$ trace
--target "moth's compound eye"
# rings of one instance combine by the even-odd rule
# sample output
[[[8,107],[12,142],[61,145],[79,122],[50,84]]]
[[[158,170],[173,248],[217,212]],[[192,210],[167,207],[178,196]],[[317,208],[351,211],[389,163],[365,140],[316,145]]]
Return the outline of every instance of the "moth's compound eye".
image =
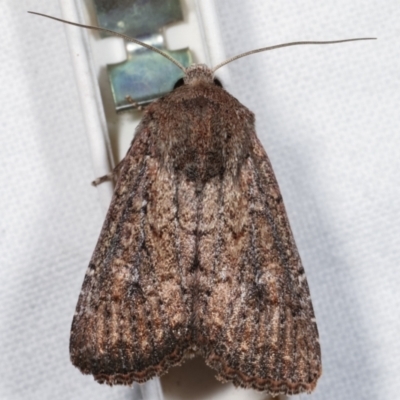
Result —
[[[214,78],[213,83],[218,86],[220,87],[224,87],[223,86],[220,80],[216,78]]]
[[[180,78],[175,84],[173,88],[174,89],[178,88],[179,87],[184,85],[184,79],[182,78]]]

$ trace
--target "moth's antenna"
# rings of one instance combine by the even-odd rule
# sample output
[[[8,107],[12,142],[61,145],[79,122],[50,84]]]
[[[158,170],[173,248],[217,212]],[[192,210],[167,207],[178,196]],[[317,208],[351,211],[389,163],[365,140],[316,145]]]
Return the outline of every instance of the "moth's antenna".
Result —
[[[333,44],[346,42],[366,40],[375,40],[378,38],[356,38],[352,39],[348,39],[331,41],[302,41],[285,43],[268,47],[261,48],[253,50],[240,54],[229,59],[219,64],[211,70],[214,72],[223,66],[233,61],[246,56],[265,51],[286,47],[300,45],[310,45],[329,44]]]
[[[169,55],[157,48],[136,39],[120,33],[118,33],[108,29],[92,26],[77,23],[65,20],[44,14],[31,11],[27,11],[29,13],[41,16],[58,21],[68,24],[84,28],[93,30],[102,31],[114,36],[120,37],[130,42],[132,42],[142,46],[159,54],[166,58],[173,63],[184,72],[186,71],[186,68],[180,63]]]

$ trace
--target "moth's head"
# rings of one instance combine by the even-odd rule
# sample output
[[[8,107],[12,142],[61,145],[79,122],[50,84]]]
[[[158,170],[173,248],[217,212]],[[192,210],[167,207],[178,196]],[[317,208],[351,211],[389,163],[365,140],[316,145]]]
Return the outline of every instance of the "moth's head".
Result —
[[[213,83],[214,75],[213,71],[205,64],[193,64],[187,68],[186,67],[185,75],[183,79],[185,84],[190,85],[195,84],[199,82],[209,83]]]
[[[185,73],[184,77],[178,80],[175,85],[174,89],[180,86],[185,85],[195,85],[203,83],[214,84],[218,86],[222,87],[221,83],[218,79],[214,77],[214,71],[205,64],[194,64],[189,67],[185,69]]]

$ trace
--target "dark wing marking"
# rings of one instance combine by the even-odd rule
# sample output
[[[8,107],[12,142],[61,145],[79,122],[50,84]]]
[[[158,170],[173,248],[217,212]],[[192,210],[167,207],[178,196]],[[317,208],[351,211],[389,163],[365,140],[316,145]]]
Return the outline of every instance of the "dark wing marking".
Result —
[[[200,267],[205,284],[201,286],[196,309],[198,321],[198,342],[208,365],[218,371],[217,377],[223,381],[232,381],[235,385],[268,391],[273,394],[294,394],[313,391],[321,372],[321,359],[317,328],[307,283],[286,214],[280,191],[266,153],[253,131],[248,135],[252,143],[249,157],[245,160],[237,177],[227,173],[222,180],[209,183],[204,190],[202,219],[207,221],[207,214],[214,213],[215,221],[204,228],[200,237],[199,252]]]
[[[185,205],[181,203],[179,211],[177,206],[179,193],[176,180],[160,163],[158,159],[152,152],[154,133],[148,123],[141,126],[124,161],[112,201],[95,250],[85,277],[72,325],[70,343],[71,360],[84,374],[93,374],[98,382],[110,384],[131,384],[135,381],[141,382],[166,372],[170,366],[179,364],[186,355],[189,345],[189,319],[190,299],[187,295],[181,269],[186,268],[185,263],[192,264],[194,251],[190,246],[190,232],[181,229],[177,232],[178,214],[185,214]],[[190,214],[187,223],[192,223]],[[184,225],[185,217],[179,222]]]

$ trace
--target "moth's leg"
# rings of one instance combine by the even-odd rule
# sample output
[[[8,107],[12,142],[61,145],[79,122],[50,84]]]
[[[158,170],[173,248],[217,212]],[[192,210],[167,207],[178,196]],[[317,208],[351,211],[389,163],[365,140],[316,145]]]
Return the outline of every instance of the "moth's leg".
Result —
[[[131,104],[134,108],[140,111],[144,110],[143,109],[143,106],[139,105],[139,103],[138,103],[134,100],[133,99],[131,96],[127,95],[128,96],[125,96],[126,101]]]
[[[114,180],[115,181],[119,174],[122,166],[123,164],[124,159],[122,159],[114,168],[110,173],[101,177],[96,178],[92,183],[93,186],[97,186],[100,184],[105,182]]]

